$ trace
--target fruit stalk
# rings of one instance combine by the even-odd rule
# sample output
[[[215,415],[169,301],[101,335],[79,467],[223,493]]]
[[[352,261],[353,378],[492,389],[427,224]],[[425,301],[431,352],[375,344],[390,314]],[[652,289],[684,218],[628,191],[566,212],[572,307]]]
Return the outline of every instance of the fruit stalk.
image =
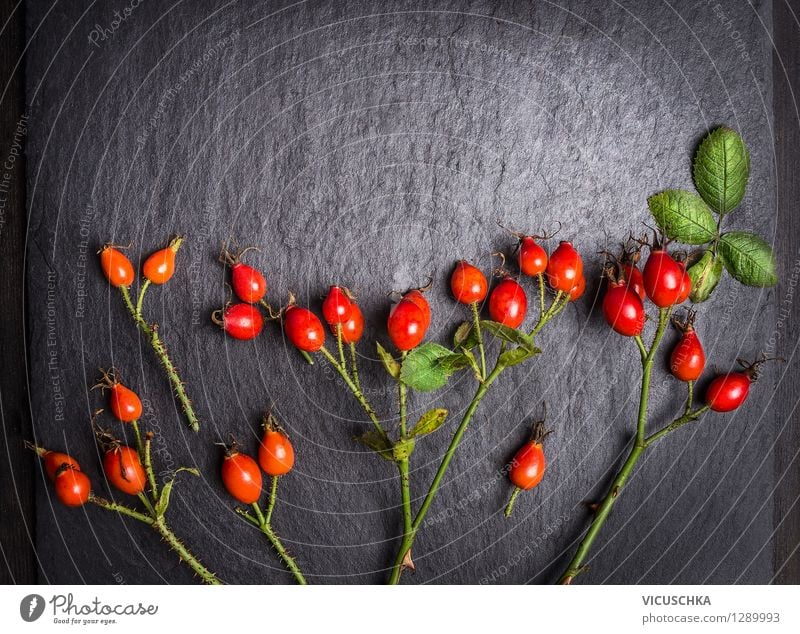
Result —
[[[150,344],[165,370],[190,426],[193,431],[199,431],[199,422],[187,393],[184,385],[175,367],[168,354],[165,346],[158,333],[157,325],[148,323],[142,315],[141,306],[145,289],[146,291],[150,281],[146,281],[143,286],[137,302],[137,306],[133,305],[128,287],[124,286],[119,287],[126,306],[133,319],[142,332],[147,336]]]
[[[407,456],[397,462],[399,472],[403,513],[403,532],[404,538],[412,531],[412,514],[410,490],[409,459]],[[405,441],[407,437],[407,387],[403,381],[398,381],[399,416],[400,420],[400,435],[401,441]],[[403,362],[408,354],[404,351],[402,355]]]
[[[288,552],[275,531],[272,527],[271,522],[272,513],[276,504],[277,482],[277,477],[274,477],[272,483],[266,516],[262,512],[257,502],[251,505],[256,516],[255,518],[246,513],[242,513],[244,516],[257,526],[267,538],[286,566],[295,578],[298,584],[307,586],[307,582],[294,559]]]
[[[204,583],[211,585],[220,585],[221,583],[215,574],[202,565],[199,561],[183,544],[165,522],[163,517],[146,515],[128,507],[111,501],[92,494],[89,501],[104,509],[122,514],[137,520],[154,528],[184,562],[188,565],[200,576]]]
[[[340,365],[334,356],[323,346],[320,351],[332,365],[356,398],[382,437],[386,436],[385,432],[381,426],[379,418],[361,390],[355,384],[344,367]]]
[[[472,302],[470,306],[473,319],[473,325],[477,337],[481,366],[481,379],[486,379],[486,364],[484,344],[481,331],[480,320],[479,307],[477,302]]]
[[[709,408],[705,407],[691,411],[691,400],[687,398],[687,408],[684,414],[659,431],[648,437],[645,436],[651,376],[654,358],[667,326],[669,319],[670,308],[660,308],[659,313],[659,322],[651,347],[647,350],[639,337],[634,338],[642,354],[642,377],[636,437],[627,459],[615,477],[605,497],[595,512],[595,516],[586,534],[582,540],[573,558],[558,583],[562,585],[569,585],[577,575],[585,570],[584,562],[590,551],[594,541],[602,528],[622,490],[640,457],[651,444],[687,423],[698,419]]]
[[[479,386],[459,425],[443,458],[419,510],[412,523],[410,532],[405,535],[392,567],[389,584],[394,585],[399,583],[403,568],[403,561],[413,545],[414,540],[434,499],[457,448],[461,441],[474,414],[491,385],[505,369],[505,365],[500,362],[500,357],[505,349],[505,343],[502,342],[496,365]],[[566,301],[561,301],[565,296],[563,292],[558,292],[549,308],[541,314],[537,323],[530,335],[536,334],[568,304],[570,295],[566,294]]]

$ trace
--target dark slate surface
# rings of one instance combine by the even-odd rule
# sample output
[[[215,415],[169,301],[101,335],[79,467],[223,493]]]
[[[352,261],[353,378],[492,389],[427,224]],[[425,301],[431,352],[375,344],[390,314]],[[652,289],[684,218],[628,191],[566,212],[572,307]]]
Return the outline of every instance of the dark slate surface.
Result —
[[[117,365],[148,401],[144,424],[159,433],[161,466],[197,465],[203,479],[182,478],[169,516],[177,531],[227,582],[290,582],[263,538],[238,521],[216,475],[221,456],[213,443],[231,432],[253,448],[260,410],[275,400],[298,449],[297,470],[282,482],[275,524],[313,583],[380,583],[397,544],[399,495],[391,466],[356,447],[350,437],[366,427],[359,408],[325,367],[306,368],[273,327],[253,344],[227,341],[207,318],[227,297],[222,268],[215,260],[220,241],[230,236],[263,249],[251,259],[266,271],[276,303],[292,289],[316,308],[327,284],[338,281],[357,289],[375,337],[388,311],[387,291],[414,285],[436,270],[431,337],[444,342],[465,313],[448,298],[444,277],[459,256],[490,266],[490,252],[510,243],[493,221],[533,231],[564,222],[563,233],[588,254],[642,226],[646,195],[666,186],[690,186],[690,155],[707,128],[725,122],[740,129],[751,149],[753,173],[744,207],[731,219],[734,225],[774,236],[775,195],[771,131],[771,4],[738,2],[716,11],[713,3],[683,1],[644,10],[636,3],[570,3],[562,8],[525,2],[175,3],[142,3],[113,29],[115,5],[33,2],[27,11],[30,229],[27,258],[31,372],[35,430],[41,443],[69,448],[100,483],[88,420],[101,398],[88,390],[99,366]],[[581,502],[601,493],[626,446],[636,409],[637,355],[633,345],[610,333],[592,303],[600,275],[597,257],[589,256],[590,290],[541,340],[543,357],[507,372],[488,396],[466,436],[414,550],[419,572],[406,583],[552,582],[588,520]],[[769,370],[741,414],[715,417],[663,442],[643,460],[597,545],[586,581],[597,583],[766,583],[773,578],[773,444],[781,425],[769,398],[776,371]],[[93,508],[71,511],[57,506],[39,479],[36,530],[42,582],[191,582],[192,574],[146,528]],[[188,235],[176,278],[147,297],[148,316],[159,323],[204,422],[200,435],[188,433],[150,349],[140,341],[117,295],[102,281],[93,251],[106,240],[134,244],[133,255],[154,249],[175,231]],[[724,368],[761,348],[776,327],[775,292],[744,289],[727,280],[701,312],[699,327],[710,359]],[[550,473],[536,492],[520,498],[513,521],[499,513],[510,489],[498,471],[528,433],[527,426],[543,398],[551,407]],[[413,463],[414,496],[423,494],[474,385],[462,376],[440,393],[412,396],[412,412],[440,403],[455,413],[447,428],[419,444]],[[364,379],[382,412],[395,407],[370,345],[361,345]],[[653,416],[663,421],[675,412],[680,391],[659,366],[654,382]]]

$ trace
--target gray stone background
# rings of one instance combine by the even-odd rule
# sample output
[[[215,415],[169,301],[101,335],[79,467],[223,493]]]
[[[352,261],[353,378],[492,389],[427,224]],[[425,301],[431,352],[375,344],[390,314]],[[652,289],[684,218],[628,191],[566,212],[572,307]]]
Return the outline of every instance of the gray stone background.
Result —
[[[296,471],[282,480],[275,525],[313,584],[383,582],[401,530],[395,469],[350,440],[367,425],[358,406],[325,366],[306,367],[273,326],[253,343],[227,340],[208,320],[229,294],[217,250],[226,237],[262,248],[248,260],[265,270],[274,304],[291,289],[316,309],[330,282],[356,289],[370,325],[360,348],[364,381],[387,420],[396,410],[389,382],[374,359],[374,338],[386,342],[387,291],[419,284],[434,270],[432,340],[446,342],[466,312],[448,297],[446,278],[455,259],[472,259],[489,271],[491,252],[513,244],[494,221],[532,233],[556,226],[584,252],[590,279],[587,294],[539,339],[545,354],[504,374],[483,404],[454,461],[413,552],[419,571],[405,583],[554,582],[590,518],[582,503],[602,494],[625,452],[635,420],[639,366],[634,344],[609,332],[595,303],[600,274],[598,250],[643,227],[647,195],[667,187],[690,187],[690,158],[705,131],[723,122],[740,130],[751,150],[752,176],[744,204],[729,224],[775,238],[775,163],[772,146],[771,4],[684,1],[643,6],[639,3],[415,2],[29,3],[27,12],[28,194],[30,221],[27,257],[31,392],[35,434],[40,443],[72,451],[104,492],[88,418],[104,401],[89,389],[100,366],[116,365],[147,400],[143,425],[158,432],[160,466],[196,465],[203,478],[182,477],[169,514],[176,531],[226,582],[292,582],[263,538],[238,519],[217,475],[221,457],[216,442],[232,433],[254,451],[260,412],[274,401],[298,451]],[[782,421],[770,397],[781,371],[772,367],[739,414],[713,417],[662,442],[643,459],[596,545],[584,583],[767,583],[774,575],[773,449]],[[191,582],[192,574],[147,528],[92,507],[73,511],[59,506],[37,475],[36,533],[41,582]],[[103,242],[132,243],[134,260],[161,246],[173,232],[188,236],[174,280],[147,295],[147,316],[159,323],[204,424],[198,436],[188,431],[152,354],[100,273],[94,252]],[[767,347],[778,320],[774,291],[744,288],[727,279],[700,312],[698,328],[710,361],[724,368]],[[438,404],[453,412],[444,429],[420,442],[412,460],[412,491],[418,505],[475,386],[469,375],[458,375],[445,390],[411,397],[412,416]],[[523,440],[544,399],[550,408],[549,473],[537,490],[520,497],[512,521],[501,517],[511,487],[499,472]],[[659,363],[654,380],[653,425],[677,412],[684,394]],[[114,12],[129,7],[129,17],[115,24]]]

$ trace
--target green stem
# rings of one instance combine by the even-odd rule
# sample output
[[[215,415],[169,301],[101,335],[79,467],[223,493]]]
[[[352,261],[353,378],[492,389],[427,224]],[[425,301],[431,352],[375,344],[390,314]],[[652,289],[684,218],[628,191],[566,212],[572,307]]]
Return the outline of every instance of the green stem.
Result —
[[[539,333],[544,326],[553,318],[562,311],[569,302],[569,295],[562,292],[563,291],[558,291],[549,308],[540,316],[539,320],[533,330],[531,331],[530,335],[534,336]],[[566,296],[565,302],[561,300]]]
[[[693,391],[694,381],[687,381],[687,399],[684,414],[688,414],[691,410],[693,405]]]
[[[498,362],[482,384],[480,384],[476,393],[455,433],[438,469],[433,481],[412,524],[411,529],[404,537],[393,565],[389,584],[398,584],[402,570],[402,564],[406,554],[410,549],[428,510],[434,499],[456,450],[477,408],[490,386],[503,370],[504,366]]]
[[[134,420],[130,423],[134,432],[135,440],[137,448],[140,457],[144,462],[144,448],[140,431],[138,420]]]
[[[347,366],[345,358],[343,342],[342,335],[342,327],[340,322],[336,326],[336,334],[337,346],[339,357],[339,362],[342,368],[347,372]]]
[[[540,307],[539,316],[540,320],[545,313],[545,290],[544,277],[542,273],[539,273],[537,276],[539,295],[539,305]]]
[[[163,517],[156,517],[154,511],[151,517],[128,507],[91,494],[89,501],[107,510],[122,514],[142,522],[154,528],[187,565],[191,567],[202,579],[207,584],[217,585],[221,583],[214,574],[201,564],[180,541],[166,524]],[[140,496],[141,499],[145,502],[144,496]],[[148,501],[147,506],[152,509]]]
[[[150,516],[155,517],[156,513],[154,508],[144,493],[139,493],[137,496],[142,503],[145,507],[150,515]]]
[[[120,290],[127,308],[138,327],[147,337],[150,344],[165,370],[191,428],[195,432],[199,431],[199,423],[188,395],[175,367],[168,355],[166,347],[158,334],[158,328],[156,324],[148,324],[139,310],[133,306],[128,287],[120,286]],[[144,294],[139,294],[141,299]]]
[[[410,533],[412,528],[412,514],[410,490],[409,458],[407,457],[397,461],[400,479],[403,516],[403,535],[404,537]],[[407,387],[402,381],[398,381],[399,416],[400,418],[400,436],[401,440],[407,439]],[[407,351],[402,351],[402,360],[405,360],[407,356]]]
[[[136,310],[137,314],[141,315],[143,314],[142,310],[144,297],[146,292],[151,284],[151,280],[146,279],[142,285],[137,299]]]
[[[215,574],[202,565],[198,559],[188,550],[167,525],[163,518],[158,518],[154,521],[153,526],[162,537],[179,556],[187,564],[200,576],[204,583],[211,585],[221,585]]]
[[[353,382],[356,387],[361,390],[358,368],[357,363],[357,354],[355,342],[351,342],[349,345]]]
[[[473,325],[478,342],[481,366],[481,380],[486,379],[486,366],[485,351],[482,333],[480,323],[479,307],[477,301],[470,304],[473,320]]]
[[[276,503],[277,498],[277,494],[278,476],[272,476],[271,486],[266,513],[265,522],[269,524],[271,521],[272,516]]]
[[[653,443],[681,427],[689,423],[697,420],[710,409],[707,405],[692,411],[685,412],[681,417],[676,419],[671,423],[660,430],[647,437],[644,442],[645,447],[649,447]]]
[[[134,510],[127,506],[113,502],[104,498],[91,494],[88,501],[107,510],[120,513],[151,526],[155,523],[152,517]]]
[[[505,508],[504,514],[507,519],[512,515],[513,507],[517,497],[521,491],[520,487],[515,487],[509,500]]]
[[[646,358],[648,353],[641,337],[641,335],[635,335],[634,339],[639,349],[640,355],[643,362]]]
[[[279,555],[283,562],[293,575],[299,585],[307,585],[307,582],[292,556],[290,555],[275,532],[271,525],[270,520],[275,501],[275,495],[277,483],[277,478],[274,479],[266,518],[256,502],[251,505],[258,519],[258,525],[263,534],[266,536]],[[249,518],[249,514],[243,513],[243,515]]]
[[[378,417],[374,410],[360,389],[353,382],[344,368],[342,368],[331,353],[323,346],[320,351],[336,370],[358,401],[382,437],[387,438],[386,434],[381,425]]]
[[[642,357],[642,378],[638,413],[636,438],[628,458],[616,476],[608,492],[597,510],[590,526],[567,569],[559,580],[560,584],[567,585],[584,570],[584,561],[611,511],[616,500],[638,460],[649,444],[645,437],[651,375],[654,358],[669,321],[670,308],[660,308],[659,313],[659,323],[651,346]],[[645,348],[639,337],[640,351]]]
[[[152,463],[151,448],[152,441],[149,433],[145,438],[143,458],[144,467],[147,475],[153,499],[157,501],[159,497],[159,490]]]
[[[560,579],[559,584],[566,585],[570,584],[574,578],[584,570],[583,563],[591,548],[594,541],[610,513],[613,506],[622,488],[625,484],[636,463],[646,447],[635,443],[626,461],[613,481],[609,491],[596,511],[595,517],[570,564]]]

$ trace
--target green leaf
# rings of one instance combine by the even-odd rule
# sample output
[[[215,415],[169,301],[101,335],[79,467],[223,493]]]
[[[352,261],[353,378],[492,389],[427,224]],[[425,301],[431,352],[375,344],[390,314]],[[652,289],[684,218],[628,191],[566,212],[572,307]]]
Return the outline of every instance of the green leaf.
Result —
[[[376,341],[377,351],[378,355],[384,367],[391,377],[392,376],[397,381],[400,377],[401,368],[400,363],[397,362],[388,351],[386,351],[380,343]]]
[[[711,241],[716,235],[716,223],[710,210],[701,197],[694,193],[682,190],[665,190],[648,198],[648,205],[652,214],[658,225],[667,237],[688,244],[699,245]]]
[[[427,435],[437,430],[445,421],[448,415],[448,410],[444,409],[434,409],[428,411],[422,415],[409,434],[411,438]]]
[[[467,349],[462,349],[462,352],[467,361],[475,376],[479,382],[484,382],[481,374],[481,370],[475,357],[471,350]]]
[[[721,278],[723,267],[723,262],[722,257],[714,255],[710,250],[706,250],[698,261],[691,265],[687,270],[688,275],[692,281],[692,289],[690,295],[690,300],[694,303],[700,303],[706,301],[716,287]]]
[[[394,461],[397,462],[409,458],[413,451],[415,446],[415,442],[413,438],[407,438],[407,439],[398,441],[392,448],[392,456]]]
[[[451,353],[447,356],[439,358],[437,362],[442,369],[449,374],[461,369],[468,367],[470,363],[466,353]]]
[[[505,350],[499,357],[499,361],[503,366],[508,367],[516,365],[525,361],[541,351],[538,349],[532,351],[522,347]]]
[[[200,475],[199,471],[195,468],[183,467],[179,467],[174,473],[172,478],[163,485],[160,495],[155,507],[156,515],[162,518],[165,514],[169,505],[172,490],[177,474],[183,471],[199,477]]]
[[[749,175],[749,155],[744,141],[737,132],[729,128],[721,127],[710,132],[700,144],[693,166],[693,178],[695,185],[703,200],[720,214],[728,213],[737,207],[744,197]]]
[[[482,320],[480,326],[497,337],[507,342],[521,346],[531,351],[538,351],[531,336],[521,331],[504,325],[497,322],[486,320]]]
[[[426,343],[410,352],[402,364],[400,375],[400,380],[413,389],[423,392],[436,390],[445,385],[449,376],[456,370],[448,366],[446,361],[443,365],[440,361],[456,354],[437,343]]]
[[[478,345],[478,338],[473,328],[472,322],[462,322],[457,329],[454,335],[454,348],[462,348],[471,349]]]
[[[758,235],[747,232],[731,232],[722,235],[719,245],[719,250],[723,257],[726,268],[733,277],[745,285],[760,287],[774,286],[777,282],[776,267],[772,250],[769,244]]]
[[[357,441],[366,446],[383,458],[389,461],[394,461],[392,445],[386,436],[381,434],[376,430],[370,430],[361,435],[354,438]]]

